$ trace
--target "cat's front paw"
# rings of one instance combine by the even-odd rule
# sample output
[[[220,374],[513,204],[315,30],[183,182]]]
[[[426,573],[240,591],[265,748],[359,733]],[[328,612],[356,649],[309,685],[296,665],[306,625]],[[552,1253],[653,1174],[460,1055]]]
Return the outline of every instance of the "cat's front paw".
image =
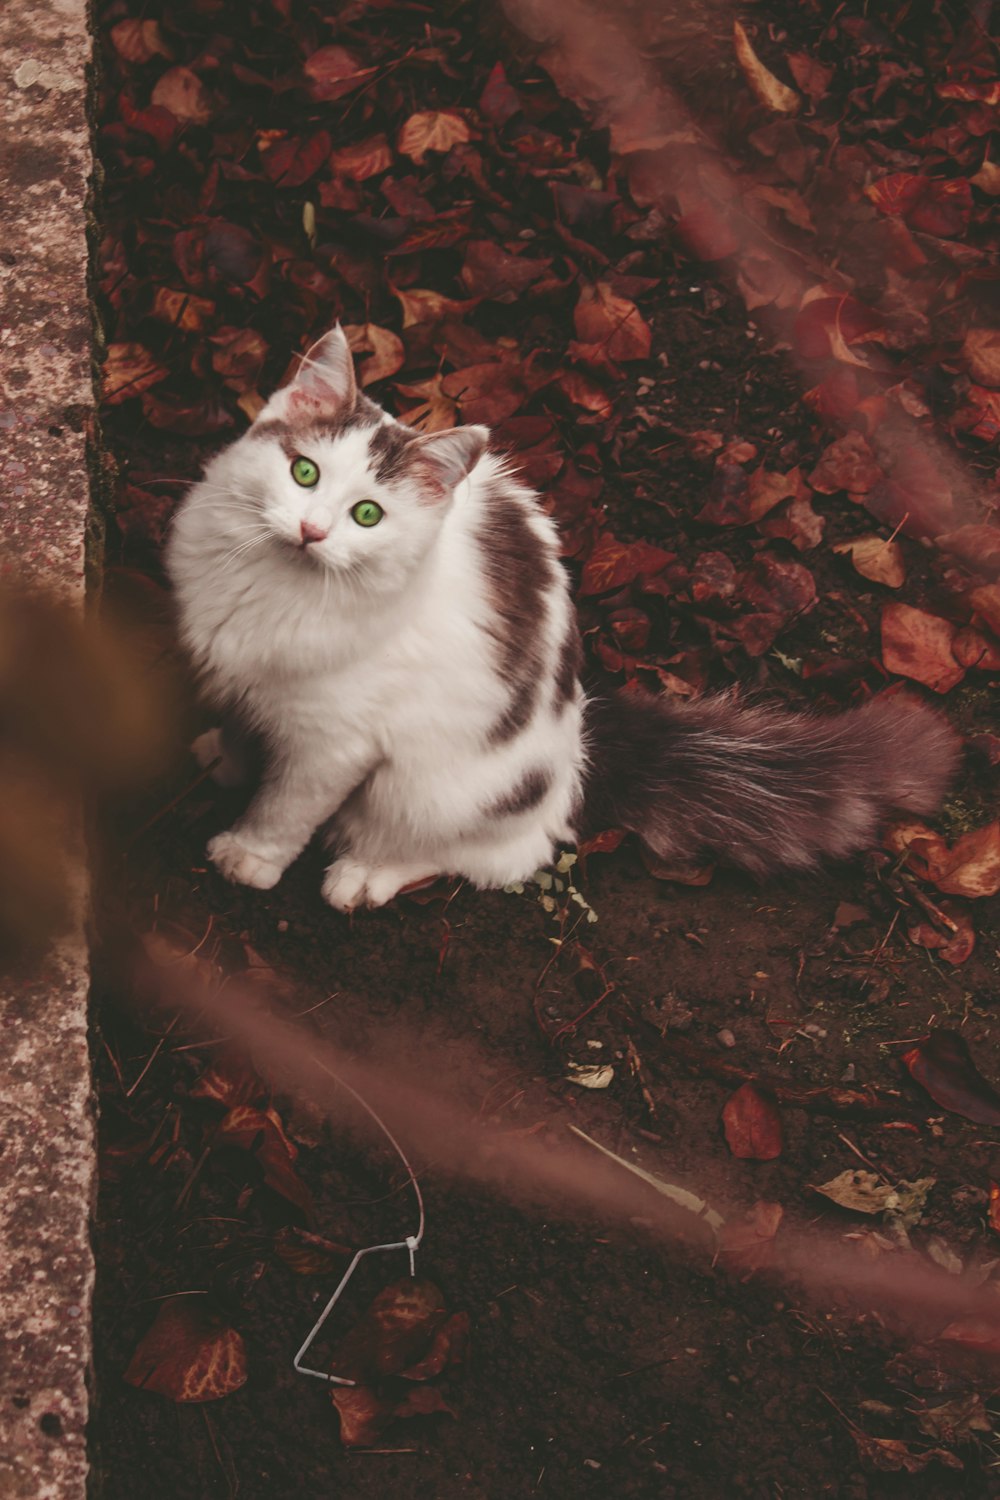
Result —
[[[326,871],[322,887],[323,898],[335,909],[344,912],[350,912],[366,903],[367,883],[370,872],[368,868],[348,858],[342,858],[335,861]]]
[[[275,886],[283,874],[284,866],[245,846],[233,831],[226,831],[215,836],[208,843],[206,852],[209,858],[221,874],[232,882],[262,890],[269,890]]]

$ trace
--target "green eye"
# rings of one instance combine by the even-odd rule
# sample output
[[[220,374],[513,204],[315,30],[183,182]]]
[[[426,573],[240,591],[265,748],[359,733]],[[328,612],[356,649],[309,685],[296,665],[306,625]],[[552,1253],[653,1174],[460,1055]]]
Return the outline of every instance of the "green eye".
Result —
[[[296,483],[304,487],[312,487],[316,485],[320,476],[319,466],[310,459],[299,456],[294,459],[291,465],[291,474]]]
[[[351,514],[357,524],[364,527],[372,527],[378,524],[383,517],[384,513],[381,507],[376,502],[369,500],[359,501],[352,509]]]

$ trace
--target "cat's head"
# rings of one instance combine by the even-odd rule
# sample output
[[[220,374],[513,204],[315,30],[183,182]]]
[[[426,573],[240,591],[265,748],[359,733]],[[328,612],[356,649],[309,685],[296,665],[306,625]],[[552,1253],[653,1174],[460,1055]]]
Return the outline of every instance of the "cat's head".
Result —
[[[304,569],[304,578],[329,573],[376,593],[390,593],[404,586],[436,540],[456,490],[486,450],[488,430],[477,425],[424,435],[392,419],[357,389],[351,350],[339,325],[310,348],[292,381],[273,395],[245,437],[231,450],[233,486],[246,501],[250,497],[268,533],[266,546],[280,548],[285,560]]]

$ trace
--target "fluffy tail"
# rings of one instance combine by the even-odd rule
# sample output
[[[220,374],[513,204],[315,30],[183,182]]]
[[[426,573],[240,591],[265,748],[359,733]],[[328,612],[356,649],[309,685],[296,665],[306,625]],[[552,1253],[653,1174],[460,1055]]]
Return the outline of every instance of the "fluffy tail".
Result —
[[[688,702],[620,694],[592,700],[588,706],[588,748],[590,761],[583,820],[587,834],[614,827],[634,832],[661,858],[680,864],[692,863],[709,854],[760,875],[815,866],[823,857],[842,857],[871,845],[882,818],[894,807],[925,815],[937,808],[956,767],[961,743],[946,721],[915,699],[872,700],[861,708],[828,716],[743,704],[731,693]]]

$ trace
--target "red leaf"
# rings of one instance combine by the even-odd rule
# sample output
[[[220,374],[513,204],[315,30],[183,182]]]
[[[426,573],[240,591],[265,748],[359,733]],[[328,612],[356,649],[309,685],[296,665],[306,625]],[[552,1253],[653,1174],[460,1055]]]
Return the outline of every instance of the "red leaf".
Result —
[[[551,262],[510,254],[492,241],[474,240],[467,245],[460,278],[467,291],[472,295],[506,303],[512,302],[543,275]]]
[[[230,1110],[217,1128],[213,1138],[215,1144],[232,1146],[252,1152],[260,1163],[266,1185],[311,1217],[313,1211],[312,1196],[292,1166],[298,1154],[297,1149],[285,1133],[279,1117],[271,1107],[263,1111],[247,1105],[238,1105]]]
[[[1000,1234],[1000,1185],[991,1180],[989,1192],[988,1222],[991,1229]]]
[[[748,1082],[742,1085],[727,1101],[723,1108],[722,1116],[726,1140],[734,1156],[741,1159],[766,1161],[776,1159],[783,1150],[783,1134],[780,1114],[775,1103]]]
[[[162,1395],[176,1402],[197,1403],[219,1399],[242,1387],[247,1379],[246,1353],[242,1337],[212,1311],[205,1298],[197,1296],[181,1296],[166,1300],[161,1306],[153,1324],[137,1348],[124,1374],[124,1379],[133,1386]]]
[[[742,1270],[747,1277],[769,1265],[774,1255],[774,1239],[783,1217],[783,1209],[780,1204],[760,1199],[748,1212],[742,1222],[729,1221],[719,1233],[719,1258],[726,1257],[734,1269]]]
[[[453,1314],[436,1329],[430,1348],[420,1361],[401,1372],[403,1377],[412,1381],[424,1381],[437,1376],[447,1367],[464,1362],[470,1333],[469,1313],[462,1311]]]
[[[368,1310],[339,1344],[331,1364],[331,1372],[354,1379],[363,1379],[399,1374],[409,1369],[430,1352],[435,1334],[447,1317],[443,1296],[437,1286],[428,1281],[407,1277],[386,1287],[376,1297]]]
[[[310,55],[303,68],[311,97],[318,101],[334,101],[352,91],[374,75],[375,69],[362,67],[358,58],[345,48],[335,45],[322,48]]]
[[[119,22],[111,27],[110,36],[115,49],[123,59],[132,64],[145,63],[157,55],[169,58],[172,54],[162,34],[157,20],[127,19]]]
[[[374,1445],[392,1418],[394,1408],[374,1391],[364,1386],[356,1385],[352,1387],[332,1387],[331,1399],[340,1419],[340,1437],[345,1447],[365,1447]]]
[[[883,610],[881,627],[883,660],[886,670],[922,683],[939,693],[945,693],[963,679],[965,672],[951,651],[957,628],[945,619],[901,603],[889,603]]]
[[[677,556],[643,541],[628,544],[622,543],[610,533],[605,533],[598,541],[585,565],[580,591],[583,596],[603,593],[632,582],[641,576],[647,577],[660,571]]]
[[[209,94],[198,75],[187,67],[177,66],[165,71],[158,80],[152,92],[151,105],[167,109],[174,118],[188,124],[205,125],[212,119],[213,109]]]
[[[798,314],[794,327],[794,340],[797,351],[802,358],[809,360],[837,359],[848,364],[863,365],[869,362],[854,351],[854,346],[881,339],[885,330],[878,315],[847,294],[834,296],[818,296],[809,301]]]
[[[649,326],[642,317],[634,302],[615,294],[607,283],[599,282],[592,286],[583,285],[574,314],[574,324],[578,338],[585,344],[599,346],[609,360],[622,362],[647,359],[650,355],[652,335]]]
[[[103,388],[103,399],[106,405],[114,405],[136,396],[166,378],[171,372],[140,343],[113,343],[108,346],[106,358],[102,368]]]
[[[957,1031],[935,1027],[925,1039],[902,1055],[902,1061],[912,1076],[940,1107],[982,1125],[1000,1125],[1000,1096],[976,1069],[964,1039]]]
[[[971,1316],[953,1321],[937,1336],[941,1339],[982,1353],[993,1354],[1000,1353],[1000,1321],[992,1321],[984,1317]]]
[[[522,109],[522,104],[518,93],[509,83],[502,63],[497,61],[491,72],[479,101],[479,106],[483,115],[495,125],[501,126]]]
[[[586,859],[590,854],[612,852],[620,846],[625,836],[623,830],[606,830],[595,835],[579,844],[577,851],[579,859]]]
[[[385,134],[378,134],[362,141],[342,148],[332,153],[329,159],[330,168],[337,175],[359,183],[386,171],[392,166],[393,154]]]
[[[287,137],[275,141],[262,150],[261,159],[265,175],[279,188],[292,188],[301,186],[315,174],[329,157],[332,143],[328,131],[320,130],[307,137]]]
[[[809,476],[809,485],[821,494],[833,494],[843,490],[853,495],[864,495],[883,479],[883,473],[869,446],[861,434],[852,432],[832,442],[824,451],[816,467]]]

